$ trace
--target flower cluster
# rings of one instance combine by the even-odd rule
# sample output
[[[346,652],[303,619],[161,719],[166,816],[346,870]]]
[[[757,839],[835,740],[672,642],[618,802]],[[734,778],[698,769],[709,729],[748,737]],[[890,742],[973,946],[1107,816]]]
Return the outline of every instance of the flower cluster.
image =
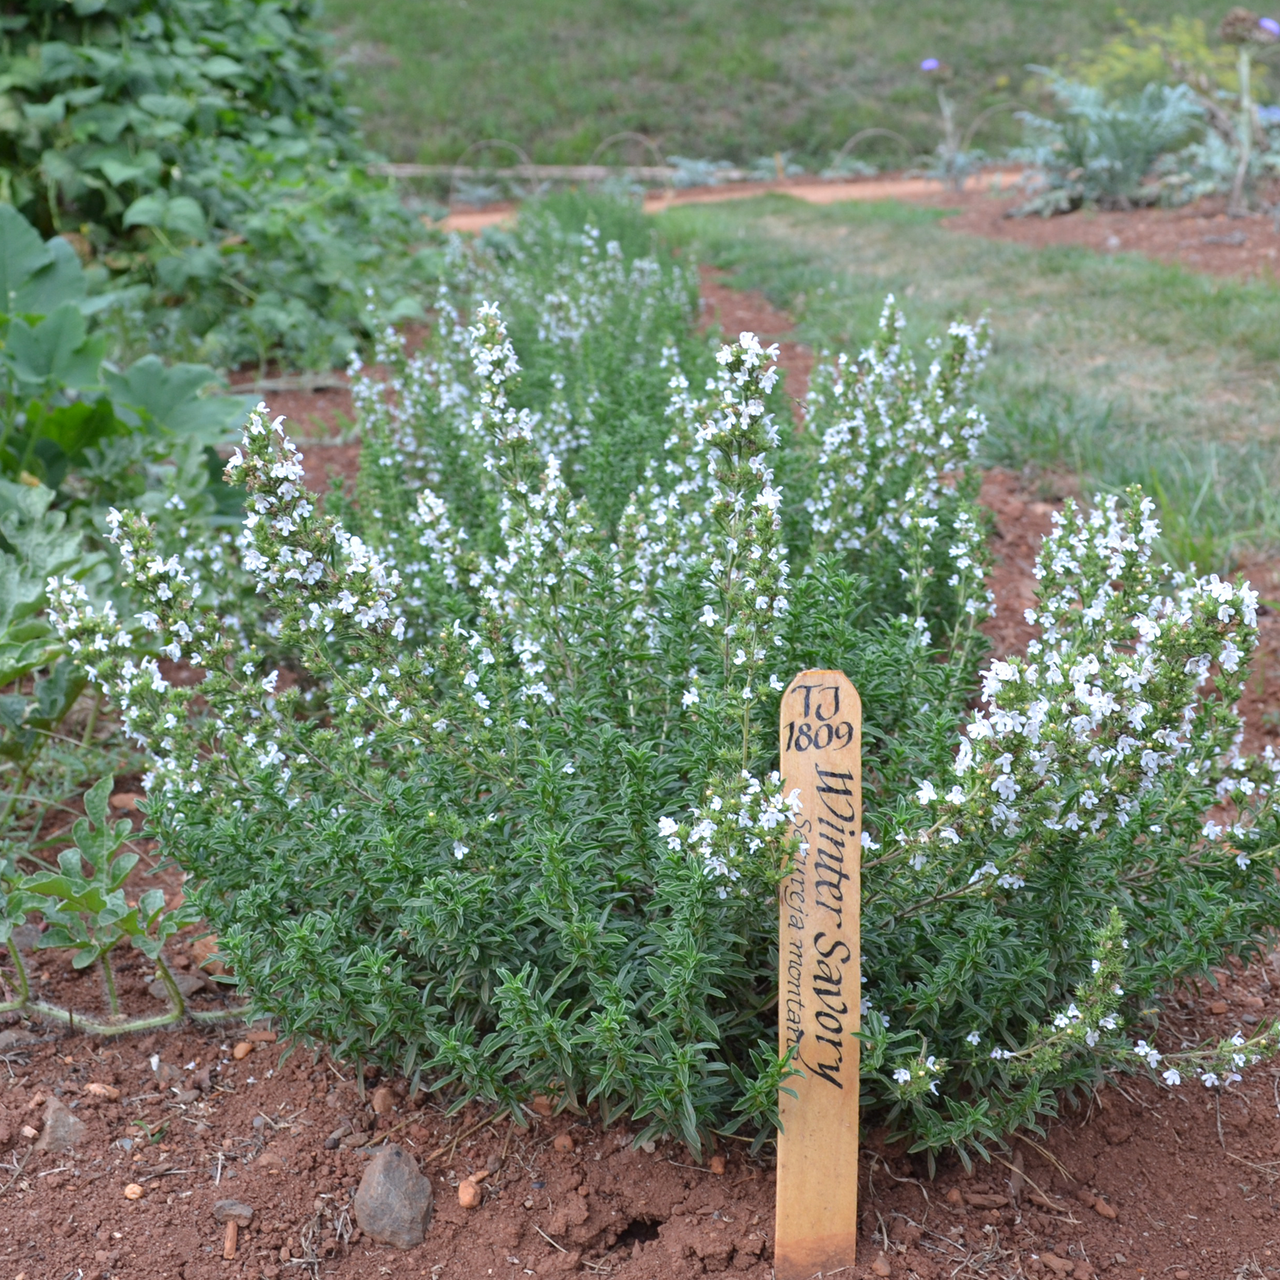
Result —
[[[888,564],[900,576],[903,604],[921,631],[929,626],[928,616],[941,614],[953,625],[957,608],[974,624],[992,611],[992,598],[983,581],[986,563],[983,523],[975,502],[976,475],[969,469],[988,426],[980,410],[964,402],[990,348],[985,325],[951,324],[947,343],[922,374],[903,342],[905,319],[891,295],[885,302],[876,339],[855,362],[844,354],[818,365],[808,399],[808,428],[818,442],[817,467],[812,495],[806,501],[816,548],[855,554],[860,565]]]
[[[688,850],[700,857],[702,865],[723,900],[733,891],[742,896],[775,886],[787,869],[791,854],[790,823],[799,811],[799,793],[796,788],[784,795],[782,779],[775,770],[763,781],[744,770],[738,777],[718,786],[709,785],[700,803],[683,824],[668,816],[659,819],[659,832],[673,852]],[[807,851],[802,843],[797,854],[803,858]]]
[[[1242,688],[1241,659],[1255,643],[1257,595],[1246,585],[1174,575],[1172,595],[1161,592],[1150,550],[1158,531],[1149,499],[1134,496],[1123,513],[1116,498],[1101,499],[1087,517],[1069,503],[1045,541],[1038,563],[1042,605],[1027,612],[1043,636],[1030,644],[1027,657],[995,661],[982,676],[982,704],[965,728],[944,795],[927,779],[918,795],[931,821],[911,837],[918,869],[925,850],[941,848],[953,864],[967,847],[982,864],[974,876],[1020,885],[1032,867],[1033,833],[1052,848],[1058,839],[1103,838],[1108,827],[1133,827],[1137,843],[1163,835],[1155,816],[1173,777],[1206,778],[1233,741],[1239,722],[1231,709]],[[1237,839],[1252,840],[1251,829],[1236,823]],[[1222,834],[1215,824],[1204,828],[1205,839]]]

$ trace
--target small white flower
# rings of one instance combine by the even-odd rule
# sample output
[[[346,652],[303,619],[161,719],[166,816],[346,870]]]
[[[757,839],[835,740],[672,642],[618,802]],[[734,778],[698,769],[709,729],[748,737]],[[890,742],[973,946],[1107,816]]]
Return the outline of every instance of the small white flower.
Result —
[[[916,793],[916,797],[919,803],[923,805],[928,804],[937,799],[937,792],[932,782],[924,779]]]
[[[455,859],[461,860],[469,851],[469,847],[456,839],[453,844],[453,852]]]

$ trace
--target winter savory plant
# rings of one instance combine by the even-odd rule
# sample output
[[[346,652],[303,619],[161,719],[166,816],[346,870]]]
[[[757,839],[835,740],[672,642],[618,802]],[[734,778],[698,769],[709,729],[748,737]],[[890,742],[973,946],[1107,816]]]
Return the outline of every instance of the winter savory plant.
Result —
[[[1245,586],[1172,574],[1151,556],[1157,528],[1140,493],[1062,514],[1039,559],[1038,642],[978,673],[988,596],[973,460],[985,423],[967,398],[986,351],[984,329],[956,323],[922,369],[908,354],[892,300],[869,349],[820,367],[801,431],[780,422],[772,352],[747,333],[712,356],[694,334],[691,290],[678,265],[546,223],[499,249],[459,246],[431,338],[412,356],[390,334],[356,388],[366,431],[358,500],[327,512],[304,485],[304,460],[280,421],[260,406],[226,472],[246,492],[246,525],[233,551],[171,545],[142,514],[112,514],[124,584],[142,604],[124,618],[72,580],[51,583],[57,626],[152,759],[148,816],[253,1002],[295,1034],[405,1073],[457,1103],[479,1098],[514,1111],[534,1092],[638,1122],[638,1140],[676,1134],[698,1153],[714,1131],[770,1135],[791,1065],[777,1056],[776,886],[797,852],[787,834],[795,803],[776,774],[778,691],[803,667],[842,668],[859,688],[865,712],[863,1101],[924,1150],[980,1151],[1118,1067],[1219,1087],[1276,1045],[1276,1032],[1164,1056],[1152,1047],[1161,992],[1258,948],[1278,909],[1273,759],[1241,759],[1236,702],[1255,638],[1255,595]],[[527,372],[489,289],[502,278],[531,356]],[[158,658],[202,670],[201,684],[170,683]],[[609,385],[630,378],[635,421]],[[234,574],[250,579],[258,606],[245,609]]]

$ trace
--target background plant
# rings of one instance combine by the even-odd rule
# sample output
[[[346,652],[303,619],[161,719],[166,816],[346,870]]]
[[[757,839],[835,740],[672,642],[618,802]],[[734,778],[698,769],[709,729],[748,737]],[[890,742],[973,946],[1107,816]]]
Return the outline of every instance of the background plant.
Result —
[[[291,361],[326,366],[346,358],[361,332],[365,291],[373,287],[390,307],[399,297],[420,230],[391,188],[364,175],[365,150],[333,80],[308,0],[263,4],[253,0],[76,0],[72,3],[7,4],[0,53],[0,197],[27,215],[45,235],[66,231],[115,286],[137,285],[126,306],[132,326],[159,335],[168,351],[234,365],[279,352]]]
[[[1186,146],[1202,127],[1203,110],[1192,91],[1185,85],[1148,84],[1136,97],[1109,101],[1100,89],[1044,71],[1064,118],[1056,119],[1020,112],[1028,142],[1018,154],[1038,168],[1040,188],[1019,212],[1062,213],[1088,202],[1103,208],[1127,208],[1160,200],[1160,187],[1147,181],[1158,158]]]

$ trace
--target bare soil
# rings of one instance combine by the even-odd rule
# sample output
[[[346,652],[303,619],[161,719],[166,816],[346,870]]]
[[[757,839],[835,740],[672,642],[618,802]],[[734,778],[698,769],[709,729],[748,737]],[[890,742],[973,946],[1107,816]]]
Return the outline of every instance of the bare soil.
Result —
[[[1210,197],[1180,208],[1157,208],[1109,212],[1086,210],[1046,218],[1036,215],[1021,217],[1007,216],[1022,198],[970,189],[960,193],[923,194],[918,201],[961,210],[942,224],[955,232],[1026,244],[1038,248],[1059,245],[1083,246],[1102,254],[1135,253],[1204,273],[1241,279],[1275,280],[1280,260],[1280,224],[1271,214],[1227,215],[1225,198]]]
[[[636,1151],[626,1123],[604,1131],[593,1115],[555,1115],[548,1099],[531,1098],[521,1126],[473,1105],[454,1115],[397,1079],[359,1078],[351,1066],[279,1040],[270,1026],[231,1022],[108,1040],[7,1015],[0,1033],[0,1280],[212,1280],[224,1277],[436,1278],[582,1274],[637,1280],[676,1280],[718,1272],[760,1280],[770,1278],[774,1186],[770,1159],[735,1141],[701,1165],[672,1143]],[[1020,1136],[995,1160],[967,1171],[953,1158],[935,1172],[879,1131],[866,1134],[861,1166],[859,1260],[851,1276],[926,1280],[975,1276],[1248,1280],[1280,1274],[1280,1069],[1256,1068],[1226,1093],[1189,1085],[1173,1092],[1140,1075],[1114,1080],[1093,1097],[1069,1100],[1045,1133]],[[1025,643],[1035,549],[1068,488],[1000,471],[986,475],[982,493],[995,518],[993,585],[1000,609],[987,631],[998,654]],[[415,1156],[433,1183],[437,1209],[425,1243],[407,1252],[372,1244],[354,1223],[351,1200],[371,1151],[390,1139]],[[1215,986],[1179,993],[1166,1010],[1162,1035],[1170,1044],[1243,1031],[1280,1012],[1280,960],[1271,958],[1218,972]],[[707,322],[785,340],[790,322],[758,296],[732,291],[711,272],[704,280]],[[94,976],[74,974],[65,955],[42,951],[34,968],[38,993],[88,1012],[99,1007]],[[69,1153],[42,1152],[34,1138],[52,1098],[86,1123],[85,1135]],[[1248,711],[1255,742],[1277,735],[1259,713],[1280,703],[1275,661],[1264,661]],[[130,1012],[159,1011],[141,956],[122,964],[121,997]],[[228,1260],[213,1205],[229,1197],[255,1210]],[[789,394],[801,399],[813,358],[803,348],[783,345]],[[348,477],[356,452],[327,433],[306,447]],[[455,1189],[462,1177],[495,1164],[478,1208],[462,1209]],[[173,951],[175,966],[195,984],[203,951],[190,934]],[[234,998],[210,982],[191,998],[198,1008],[229,1007]],[[1264,652],[1280,653],[1280,613],[1263,616]],[[302,422],[330,407],[304,400],[288,408]],[[129,812],[129,780],[118,785],[118,809]]]

